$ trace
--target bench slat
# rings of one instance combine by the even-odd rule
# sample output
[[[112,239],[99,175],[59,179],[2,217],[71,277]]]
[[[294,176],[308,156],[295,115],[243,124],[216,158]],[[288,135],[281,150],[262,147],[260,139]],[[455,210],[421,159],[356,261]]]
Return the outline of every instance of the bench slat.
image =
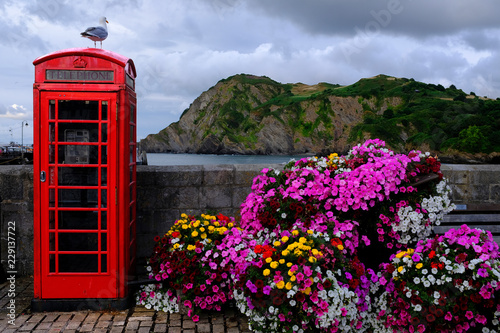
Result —
[[[500,223],[500,214],[448,214],[444,216],[442,223],[454,223],[461,224],[469,222],[493,222]]]

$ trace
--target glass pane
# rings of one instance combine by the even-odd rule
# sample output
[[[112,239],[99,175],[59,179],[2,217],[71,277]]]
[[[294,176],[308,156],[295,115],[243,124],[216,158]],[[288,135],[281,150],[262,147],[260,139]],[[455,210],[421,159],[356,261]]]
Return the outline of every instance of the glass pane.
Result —
[[[57,102],[59,107],[58,114],[58,119],[99,120],[99,102],[97,101],[66,100],[61,100]]]
[[[106,230],[107,228],[108,223],[107,222],[107,211],[101,211],[101,230]]]
[[[63,164],[98,164],[97,156],[98,158],[98,146],[80,145],[60,145],[59,150],[58,163]]]
[[[98,190],[94,189],[58,189],[58,207],[98,207]]]
[[[63,123],[59,122],[58,135],[58,140],[61,142],[99,142],[99,123]]]
[[[50,254],[49,257],[49,271],[50,273],[54,273],[56,272],[55,267],[55,254]]]
[[[55,229],[55,211],[51,210],[50,212],[49,210],[49,229]]]
[[[58,250],[61,251],[98,251],[98,233],[58,233],[59,237]]]
[[[55,123],[50,123],[49,126],[49,142],[54,142],[56,137],[55,133],[55,129],[56,127]]]
[[[55,233],[51,232],[50,234],[49,232],[49,251],[55,251]]]
[[[102,167],[101,170],[101,186],[107,186],[107,169],[106,167]]]
[[[66,186],[98,186],[98,167],[59,167],[58,178],[58,184]]]
[[[102,123],[101,126],[101,142],[107,142],[107,123]]]
[[[130,107],[130,120],[131,122],[135,122],[135,107],[136,106],[132,105]]]
[[[107,146],[103,146],[105,145],[101,146],[101,164],[107,164]]]
[[[98,254],[59,254],[59,273],[72,272],[98,272]]]
[[[135,143],[135,127],[134,125],[130,125],[130,141],[131,143]]]
[[[101,192],[101,206],[102,208],[106,208],[107,206],[107,191],[106,189],[102,189]]]
[[[58,214],[59,218],[58,225],[59,229],[63,229],[98,230],[98,211],[63,211],[59,210]]]
[[[101,251],[107,251],[107,233],[102,233],[101,236]]]
[[[55,205],[55,189],[51,188],[53,189],[49,189],[49,207],[54,207]]]
[[[130,146],[129,148],[130,156],[130,163],[134,163],[136,155],[136,150],[134,146]]]
[[[49,119],[56,119],[55,112],[55,100],[50,100],[49,103]]]
[[[101,110],[101,119],[103,120],[107,120],[108,118],[108,101],[102,101]]]
[[[101,257],[101,271],[102,273],[106,273],[107,271],[107,256],[106,254],[102,254]]]
[[[49,145],[49,163],[55,163],[55,146],[53,145]]]

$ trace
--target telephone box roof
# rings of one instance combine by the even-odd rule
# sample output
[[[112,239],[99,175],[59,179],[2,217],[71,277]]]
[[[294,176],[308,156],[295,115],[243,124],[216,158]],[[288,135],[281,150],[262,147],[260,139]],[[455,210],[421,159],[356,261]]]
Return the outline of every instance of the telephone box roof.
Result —
[[[37,65],[46,61],[57,58],[61,57],[72,56],[81,56],[98,57],[115,63],[124,67],[129,74],[134,78],[136,78],[136,72],[134,63],[131,59],[111,51],[95,48],[70,48],[53,52],[45,55],[38,58],[33,61],[33,65]]]

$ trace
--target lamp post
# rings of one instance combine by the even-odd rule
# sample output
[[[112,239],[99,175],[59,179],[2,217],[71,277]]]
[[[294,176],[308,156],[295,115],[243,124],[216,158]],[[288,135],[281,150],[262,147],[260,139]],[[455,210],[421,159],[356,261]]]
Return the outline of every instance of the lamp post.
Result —
[[[23,119],[21,128],[22,132],[21,149],[21,153],[22,163],[25,164],[24,155],[24,147],[23,138],[24,126],[28,126],[28,125],[27,121],[24,120]]]

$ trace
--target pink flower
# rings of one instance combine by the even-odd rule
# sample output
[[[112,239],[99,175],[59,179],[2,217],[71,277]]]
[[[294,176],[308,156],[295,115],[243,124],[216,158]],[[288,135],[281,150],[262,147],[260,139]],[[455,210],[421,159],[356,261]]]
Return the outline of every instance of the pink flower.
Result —
[[[198,315],[194,315],[192,318],[193,322],[198,322],[199,320],[199,316]]]
[[[444,320],[451,321],[452,321],[453,317],[451,313],[449,312],[447,312],[447,313],[444,318],[446,319]]]
[[[487,320],[486,317],[483,315],[477,314],[475,320],[479,323],[484,325],[484,323],[485,325]]]
[[[473,318],[474,318],[474,313],[473,315],[472,311],[467,311],[465,315],[466,318],[470,320]]]

